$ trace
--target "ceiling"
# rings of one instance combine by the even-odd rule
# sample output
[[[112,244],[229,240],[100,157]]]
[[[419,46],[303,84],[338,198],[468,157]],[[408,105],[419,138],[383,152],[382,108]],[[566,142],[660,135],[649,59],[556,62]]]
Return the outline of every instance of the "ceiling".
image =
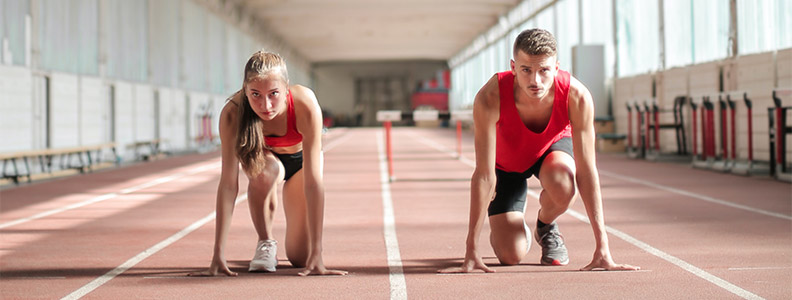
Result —
[[[522,0],[228,0],[253,16],[271,32],[277,35],[311,62],[406,60],[420,60],[424,59],[447,60],[496,23],[499,17],[517,5]]]

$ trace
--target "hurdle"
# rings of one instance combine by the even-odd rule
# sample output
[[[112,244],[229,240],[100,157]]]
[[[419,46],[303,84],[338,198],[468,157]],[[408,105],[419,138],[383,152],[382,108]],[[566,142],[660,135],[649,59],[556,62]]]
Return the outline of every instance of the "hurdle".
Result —
[[[712,96],[710,95],[705,95],[698,97],[694,97],[691,102],[694,116],[700,108],[701,137],[702,141],[701,146],[701,154],[699,157],[696,142],[693,143],[693,153],[692,166],[696,168],[712,169],[716,161],[715,132],[714,110],[714,106],[711,100]],[[694,124],[693,131],[697,130]],[[695,117],[692,123],[696,123]],[[694,141],[696,138],[695,133],[694,135]]]
[[[631,158],[644,158],[646,154],[647,142],[647,132],[644,124],[645,120],[644,115],[638,100],[628,101],[626,105],[628,112],[628,140],[627,155]],[[633,114],[635,117],[635,125],[633,125],[632,120]],[[633,133],[633,128],[636,131]]]
[[[715,155],[715,150],[712,151],[713,157],[715,157],[715,161],[711,167],[715,170],[725,172],[731,172],[731,162],[729,158],[729,144],[728,115],[729,105],[727,104],[725,95],[722,93],[717,95],[717,103],[719,108],[720,118],[719,126],[721,155],[719,157]],[[714,129],[711,138],[713,147],[717,147],[715,143]],[[732,138],[732,145],[734,143],[733,136]],[[731,122],[734,122],[733,118]]]
[[[787,135],[792,134],[792,127],[787,122],[787,112],[792,106],[783,106],[784,99],[788,105],[792,100],[792,89],[788,88],[784,89],[774,89],[772,95],[774,106],[768,108],[769,134],[770,158],[770,174],[775,178],[782,181],[792,182],[792,172],[790,172],[786,159],[786,147]]]
[[[383,110],[376,113],[377,121],[383,123],[385,134],[386,155],[389,181],[393,182],[397,179],[394,175],[392,144],[392,138],[391,131],[393,122],[404,121],[426,121],[447,120],[456,122],[456,141],[457,159],[462,159],[462,122],[471,122],[473,118],[472,110],[457,110],[449,112],[440,112],[436,110],[419,110],[403,112],[399,110]]]
[[[726,92],[726,99],[731,110],[731,117],[732,155],[731,159],[732,163],[731,168],[732,173],[744,175],[769,174],[769,169],[767,165],[761,164],[754,160],[753,145],[753,125],[752,100],[748,97],[748,93],[743,91]],[[737,144],[736,113],[737,107],[741,99],[745,106],[747,119],[746,129],[747,139],[747,157],[744,161],[737,156],[736,142]]]
[[[646,160],[662,160],[687,159],[687,141],[684,126],[684,116],[683,112],[684,106],[688,100],[687,96],[682,95],[674,98],[673,103],[673,107],[671,110],[665,109],[660,109],[656,98],[653,98],[645,104],[647,111],[647,132],[651,132],[650,136],[652,140],[652,147],[647,147]],[[661,154],[660,130],[673,129],[675,136],[677,150],[675,155]],[[660,123],[660,113],[665,113],[670,111],[673,115],[673,122]],[[648,117],[651,112],[651,118]]]

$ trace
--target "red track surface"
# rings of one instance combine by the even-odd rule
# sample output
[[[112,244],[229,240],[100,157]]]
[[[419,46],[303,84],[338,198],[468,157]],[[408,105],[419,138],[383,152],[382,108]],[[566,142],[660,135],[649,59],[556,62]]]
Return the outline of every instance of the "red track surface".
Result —
[[[138,255],[213,213],[219,170],[219,153],[191,155],[0,191],[0,297],[4,299],[63,298],[103,276],[107,281],[91,285],[84,298],[339,298],[382,299],[391,297],[392,281],[383,230],[383,187],[390,188],[398,247],[407,288],[392,287],[396,291],[417,299],[454,298],[732,298],[757,296],[769,299],[792,299],[792,185],[761,178],[750,178],[693,169],[685,165],[646,162],[628,159],[621,155],[598,155],[605,206],[606,224],[611,228],[610,247],[617,262],[641,265],[641,272],[581,272],[576,270],[588,263],[595,248],[590,226],[574,216],[586,214],[580,201],[558,221],[570,252],[570,265],[563,267],[538,266],[540,249],[535,243],[521,266],[499,267],[488,243],[486,227],[480,240],[485,261],[498,271],[492,274],[438,275],[437,269],[459,265],[464,254],[473,145],[471,136],[464,136],[464,160],[453,159],[454,131],[399,128],[394,129],[395,182],[382,185],[378,145],[381,129],[336,130],[327,134],[325,160],[326,207],[324,259],[328,267],[349,270],[349,276],[301,278],[287,262],[281,245],[279,270],[273,274],[246,272],[256,241],[246,202],[237,205],[225,256],[238,277],[197,278],[184,276],[189,272],[207,267],[212,254],[214,219],[164,246],[159,252]],[[285,220],[279,207],[275,227],[276,238],[283,243]],[[533,223],[539,203],[529,196],[526,218]],[[137,261],[115,277],[105,275],[136,256]],[[59,208],[55,213],[11,223]],[[538,193],[538,182],[532,179],[528,186]],[[245,193],[246,182],[241,182],[240,195]]]

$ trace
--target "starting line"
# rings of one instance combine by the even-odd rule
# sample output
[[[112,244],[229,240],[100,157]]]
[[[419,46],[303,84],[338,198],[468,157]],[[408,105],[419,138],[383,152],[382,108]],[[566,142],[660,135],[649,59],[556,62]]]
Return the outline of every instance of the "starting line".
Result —
[[[388,177],[389,181],[392,182],[395,180],[393,168],[392,140],[391,135],[392,122],[405,120],[420,121],[428,121],[447,120],[456,122],[456,142],[457,158],[462,159],[462,122],[472,122],[473,118],[472,110],[457,110],[449,112],[442,112],[435,110],[420,110],[403,112],[398,110],[385,110],[377,112],[377,121],[382,122],[385,130],[385,137]]]

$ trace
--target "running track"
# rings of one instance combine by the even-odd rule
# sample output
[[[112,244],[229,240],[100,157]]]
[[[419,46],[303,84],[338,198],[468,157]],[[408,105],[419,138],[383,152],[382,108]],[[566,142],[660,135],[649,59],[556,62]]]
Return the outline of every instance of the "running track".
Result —
[[[576,270],[589,262],[595,246],[581,200],[558,220],[570,251],[570,265],[563,267],[537,266],[541,249],[534,243],[520,266],[499,267],[488,244],[488,230],[485,226],[480,242],[485,262],[498,271],[490,274],[437,275],[437,269],[459,265],[464,254],[469,202],[469,179],[472,172],[473,144],[471,135],[464,136],[462,160],[454,158],[454,131],[395,127],[394,134],[395,182],[385,180],[381,129],[333,129],[325,137],[326,210],[323,260],[328,267],[349,270],[349,276],[301,278],[288,264],[281,244],[279,271],[273,274],[246,272],[256,242],[245,199],[246,182],[242,182],[226,251],[229,266],[240,276],[207,278],[186,277],[186,273],[207,267],[212,254],[215,195],[219,174],[219,153],[189,155],[0,191],[0,299],[104,298],[355,298],[359,299],[560,298],[697,298],[718,299],[745,298],[792,299],[792,186],[764,178],[750,178],[693,169],[684,165],[629,160],[622,155],[598,155],[611,250],[617,262],[640,265],[641,272],[580,272]],[[529,180],[528,218],[532,225],[537,208],[538,181]],[[284,216],[279,206],[275,223],[275,234],[282,243],[285,230]]]

